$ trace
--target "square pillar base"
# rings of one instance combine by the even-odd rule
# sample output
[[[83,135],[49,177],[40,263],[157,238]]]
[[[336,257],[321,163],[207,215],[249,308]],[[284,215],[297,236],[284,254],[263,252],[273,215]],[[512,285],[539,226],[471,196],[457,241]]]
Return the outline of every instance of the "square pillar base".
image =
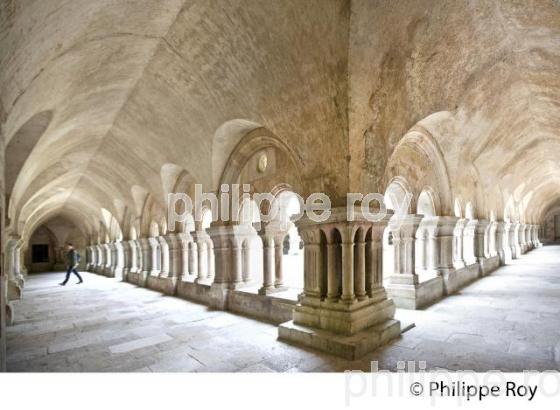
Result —
[[[170,295],[172,296],[176,294],[177,286],[177,277],[147,276],[145,282],[145,287],[154,290],[158,291],[166,295]]]
[[[270,295],[281,292],[287,291],[289,288],[285,286],[276,287],[272,286],[273,287],[261,287],[258,292],[261,295]]]
[[[492,257],[484,258],[479,258],[478,262],[480,266],[480,270],[481,276],[485,276],[489,274],[495,270],[500,266],[500,258],[497,256],[490,256]]]
[[[279,326],[279,340],[304,346],[322,351],[349,360],[355,360],[373,351],[380,346],[399,336],[401,332],[400,322],[393,319],[389,319],[379,324],[362,330],[352,335],[341,335],[325,330],[295,324],[291,321],[284,323]]]
[[[417,284],[387,284],[387,290],[388,296],[392,299],[398,308],[414,310],[426,307],[440,300],[445,294],[445,290],[444,275],[438,275],[438,276]]]

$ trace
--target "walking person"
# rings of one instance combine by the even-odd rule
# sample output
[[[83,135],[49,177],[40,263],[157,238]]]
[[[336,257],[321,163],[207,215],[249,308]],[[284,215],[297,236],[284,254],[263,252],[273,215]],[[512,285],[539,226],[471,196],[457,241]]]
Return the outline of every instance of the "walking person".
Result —
[[[67,253],[66,254],[66,264],[67,270],[65,280],[58,285],[65,286],[68,281],[70,277],[71,273],[73,273],[77,276],[79,280],[77,284],[83,283],[83,280],[76,269],[79,264],[81,257],[77,250],[76,251],[71,243],[67,243],[66,246]]]

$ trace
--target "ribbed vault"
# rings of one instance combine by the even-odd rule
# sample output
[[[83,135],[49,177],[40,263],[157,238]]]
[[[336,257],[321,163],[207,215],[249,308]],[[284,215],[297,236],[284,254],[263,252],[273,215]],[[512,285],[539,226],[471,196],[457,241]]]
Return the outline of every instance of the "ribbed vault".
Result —
[[[0,96],[5,118],[1,128],[8,148],[13,140],[26,152],[6,159],[14,165],[7,217],[13,234],[27,236],[51,217],[61,216],[79,224],[84,234],[92,238],[98,234],[101,208],[107,210],[123,227],[140,226],[143,210],[159,214],[165,207],[165,195],[183,172],[207,190],[214,190],[231,153],[244,135],[263,126],[292,149],[305,166],[303,178],[311,191],[324,191],[336,197],[351,191],[382,191],[387,162],[403,137],[418,124],[430,135],[439,158],[431,172],[445,168],[451,191],[440,194],[442,209],[451,211],[456,198],[473,203],[478,217],[503,216],[510,199],[521,211],[519,218],[536,223],[560,203],[560,74],[560,4],[556,0],[528,2],[444,1],[297,0],[257,1],[136,0],[124,2],[105,0],[57,0],[22,2],[7,0],[1,3],[0,56]]]

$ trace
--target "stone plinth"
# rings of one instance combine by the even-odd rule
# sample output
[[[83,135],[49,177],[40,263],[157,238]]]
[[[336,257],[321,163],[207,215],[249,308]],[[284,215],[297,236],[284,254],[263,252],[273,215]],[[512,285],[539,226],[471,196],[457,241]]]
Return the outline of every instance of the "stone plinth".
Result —
[[[400,323],[394,319],[395,307],[393,301],[389,299],[381,283],[381,239],[383,230],[387,223],[387,217],[378,222],[369,222],[362,213],[359,207],[355,207],[353,220],[347,221],[347,208],[335,208],[326,222],[314,222],[305,217],[297,223],[300,235],[305,243],[304,252],[304,291],[300,303],[295,307],[292,320],[279,326],[279,338],[292,343],[300,344],[346,358],[353,359],[361,356],[400,334]]]

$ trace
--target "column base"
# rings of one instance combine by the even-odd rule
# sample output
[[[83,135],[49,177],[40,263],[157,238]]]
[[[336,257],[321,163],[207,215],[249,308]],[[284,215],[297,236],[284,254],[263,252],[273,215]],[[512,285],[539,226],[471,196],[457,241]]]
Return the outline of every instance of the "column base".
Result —
[[[213,281],[213,278],[207,278],[209,277],[203,278],[196,277],[193,282],[196,284],[209,285],[211,285]]]
[[[481,276],[485,276],[489,274],[500,266],[500,260],[498,256],[491,256],[493,257],[483,258],[479,258],[478,263],[480,267],[480,274]]]
[[[289,288],[287,286],[283,286],[279,287],[269,286],[271,287],[261,287],[258,292],[261,295],[271,295],[277,293],[287,291]]]
[[[22,297],[22,288],[18,282],[19,281],[12,280],[8,280],[7,283],[7,300],[9,301],[20,300]]]
[[[511,250],[508,246],[508,248],[499,250],[498,253],[500,264],[501,266],[505,266],[507,264],[511,263],[512,259],[512,255]]]
[[[281,324],[278,329],[278,336],[280,340],[290,343],[301,345],[328,353],[349,360],[356,360],[368,353],[373,351],[380,346],[399,336],[401,332],[400,322],[393,319],[388,319],[379,324],[362,330],[352,335],[341,335],[329,331],[296,324],[292,321]]]
[[[104,276],[112,278],[115,277],[115,272],[113,268],[109,267],[106,267],[103,269],[103,273],[102,273]]]
[[[127,278],[127,282],[143,287],[146,287],[146,281],[149,274],[147,271],[140,271],[132,272],[132,271],[128,273]]]
[[[5,315],[6,325],[10,326],[14,324],[15,314],[13,303],[9,302],[5,304],[5,311],[6,317]]]
[[[221,310],[227,310],[228,302],[228,297],[230,292],[230,288],[231,284],[225,283],[213,283],[210,287],[209,294],[209,299],[208,303],[210,308]]]
[[[115,267],[113,270],[113,277],[120,278],[122,278],[124,273],[124,268],[122,267]]]
[[[145,286],[150,289],[158,291],[164,294],[172,296],[176,294],[177,284],[177,277],[167,277],[151,276],[151,275],[146,277]]]
[[[438,276],[420,283],[413,284],[409,283],[391,283],[386,286],[387,292],[390,298],[394,301],[395,305],[399,308],[415,310],[428,306],[441,299],[444,295],[444,277],[449,275],[442,276]]]
[[[480,266],[476,263],[464,267],[460,269],[456,269],[442,276],[443,280],[444,290],[444,295],[450,295],[456,292],[460,289],[476,280],[480,277]]]
[[[294,310],[293,319],[295,324],[329,331],[334,333],[348,336],[387,320],[393,319],[396,307],[392,300],[388,299],[385,290],[381,289],[369,299],[348,304],[342,301],[335,302],[323,301],[313,297],[304,296],[301,303],[296,306]]]

